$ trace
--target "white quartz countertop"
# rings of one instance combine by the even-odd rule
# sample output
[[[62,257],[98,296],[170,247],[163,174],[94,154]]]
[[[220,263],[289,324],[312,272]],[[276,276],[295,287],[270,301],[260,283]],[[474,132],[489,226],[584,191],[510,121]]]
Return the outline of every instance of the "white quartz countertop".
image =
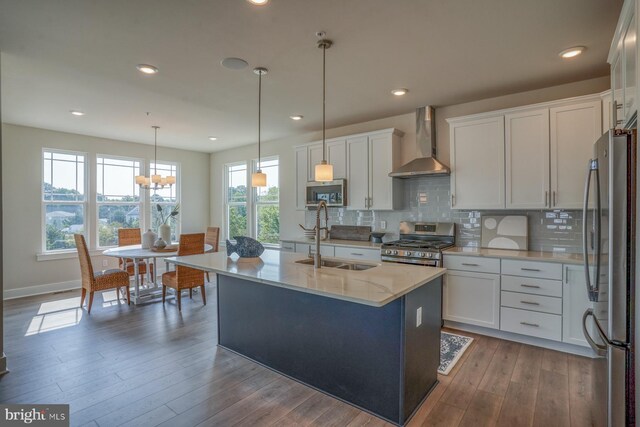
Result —
[[[265,284],[372,306],[380,307],[402,296],[444,274],[446,270],[442,268],[419,266],[394,263],[352,261],[361,264],[375,264],[374,268],[363,271],[342,270],[337,268],[325,267],[316,270],[313,266],[296,263],[296,261],[307,259],[306,255],[267,249],[261,256],[261,262],[238,261],[237,255],[228,258],[224,252],[188,256],[167,258],[167,262],[200,269]],[[336,258],[322,257],[327,260]]]
[[[515,259],[527,261],[536,261],[553,262],[567,264],[582,264],[584,257],[580,254],[556,252],[532,251],[524,251],[514,250],[462,247],[454,247],[443,251],[445,256],[454,255],[462,255],[510,259]]]
[[[381,243],[373,243],[370,241],[357,241],[353,240],[333,239],[320,240],[321,245],[327,245],[349,247],[357,247],[377,249],[381,247]],[[280,241],[286,242],[290,242],[308,244],[315,244],[315,239],[308,239],[302,236],[297,237],[289,238],[281,238]]]

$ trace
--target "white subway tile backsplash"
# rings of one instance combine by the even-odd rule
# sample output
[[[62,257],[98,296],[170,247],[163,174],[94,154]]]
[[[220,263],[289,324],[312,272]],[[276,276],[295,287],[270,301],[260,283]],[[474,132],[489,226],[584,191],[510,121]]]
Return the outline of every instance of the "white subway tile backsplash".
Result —
[[[386,232],[385,241],[397,239],[400,220],[453,222],[457,224],[456,241],[457,246],[479,247],[481,238],[481,228],[480,217],[484,214],[526,214],[529,222],[529,250],[555,251],[571,253],[581,252],[581,230],[582,220],[581,211],[565,211],[561,210],[545,211],[466,211],[450,209],[450,177],[434,177],[413,178],[407,181],[404,187],[408,209],[399,211],[355,211],[344,208],[329,208],[329,224],[370,226],[375,230],[382,229],[381,222],[386,222]],[[306,226],[313,226],[315,222],[315,211],[307,211],[305,218]]]

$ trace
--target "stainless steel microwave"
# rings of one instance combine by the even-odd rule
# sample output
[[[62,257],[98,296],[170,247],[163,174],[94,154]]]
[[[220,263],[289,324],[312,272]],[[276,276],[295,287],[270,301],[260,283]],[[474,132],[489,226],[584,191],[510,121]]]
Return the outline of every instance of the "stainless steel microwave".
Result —
[[[347,205],[346,182],[345,178],[324,182],[307,182],[306,189],[306,207],[315,207],[322,199],[326,202],[328,207],[342,207]]]

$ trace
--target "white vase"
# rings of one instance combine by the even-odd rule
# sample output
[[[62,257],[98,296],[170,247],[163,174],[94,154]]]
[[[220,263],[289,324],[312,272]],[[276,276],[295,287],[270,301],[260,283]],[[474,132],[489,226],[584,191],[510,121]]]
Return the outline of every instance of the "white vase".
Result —
[[[162,224],[159,228],[159,237],[163,240],[164,240],[167,245],[171,245],[171,229],[169,225],[167,224]]]
[[[154,244],[157,238],[157,234],[150,229],[148,229],[142,236],[142,247],[143,249],[147,249],[151,248]]]

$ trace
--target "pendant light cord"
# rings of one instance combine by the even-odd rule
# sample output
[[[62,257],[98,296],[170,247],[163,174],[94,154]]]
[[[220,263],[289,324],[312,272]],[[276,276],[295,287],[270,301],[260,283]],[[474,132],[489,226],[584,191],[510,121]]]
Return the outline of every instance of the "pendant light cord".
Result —
[[[326,44],[323,44],[323,126],[322,130],[323,136],[323,162],[327,161],[326,160],[326,144],[325,131],[326,97]]]
[[[259,83],[258,112],[258,171],[262,170],[261,169],[261,86],[262,72],[261,72],[257,75],[259,75]]]
[[[157,175],[157,133],[158,127],[156,126],[154,126],[154,175]]]

